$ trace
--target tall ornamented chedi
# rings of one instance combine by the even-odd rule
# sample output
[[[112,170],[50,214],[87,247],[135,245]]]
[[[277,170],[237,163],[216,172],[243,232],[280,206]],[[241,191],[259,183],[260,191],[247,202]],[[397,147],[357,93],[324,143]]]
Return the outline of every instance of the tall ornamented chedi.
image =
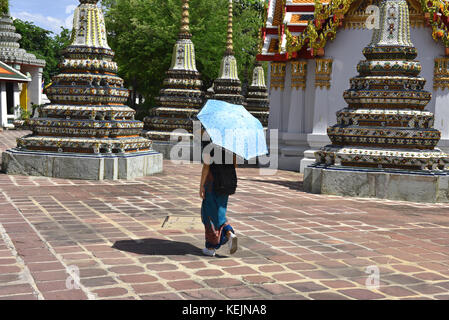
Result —
[[[145,129],[148,130],[147,137],[157,141],[166,141],[170,140],[170,135],[173,130],[180,129],[188,130],[190,139],[193,131],[192,124],[192,118],[198,114],[199,110],[202,106],[204,98],[204,94],[202,90],[202,82],[200,78],[200,74],[197,70],[194,45],[191,39],[192,37],[189,26],[189,0],[182,0],[182,7],[183,11],[182,16],[181,28],[178,39],[173,49],[172,62],[170,69],[166,73],[167,77],[164,81],[164,88],[160,91],[160,95],[157,99],[158,106],[150,111],[150,116],[144,119],[145,125]],[[156,143],[154,148],[158,148],[158,143]]]
[[[214,82],[213,88],[214,92],[213,98],[217,100],[222,100],[234,104],[245,105],[245,99],[241,94],[242,90],[240,81],[238,76],[237,61],[234,55],[233,46],[233,0],[229,0],[228,26],[226,51],[222,60],[220,70],[219,77]]]
[[[268,90],[265,83],[265,79],[264,70],[260,63],[257,63],[255,68],[253,72],[253,76],[252,83],[249,87],[246,99],[246,109],[254,116],[259,119],[264,127],[268,127],[269,107]]]
[[[357,67],[360,76],[351,79],[351,88],[343,93],[348,106],[337,113],[337,124],[328,129],[328,135],[332,143],[316,153],[317,163],[349,167],[387,168],[413,170],[446,170],[449,162],[448,155],[435,148],[440,138],[440,132],[434,128],[434,115],[424,109],[431,99],[431,93],[423,90],[426,80],[419,76],[421,69],[420,63],[414,60],[417,56],[417,51],[410,40],[409,12],[406,0],[384,0],[380,7],[381,14],[380,28],[374,30],[372,42],[362,51],[367,60],[360,62]]]
[[[60,64],[61,74],[54,77],[52,86],[47,89],[47,94],[52,103],[42,107],[39,117],[30,119],[28,124],[32,131],[31,135],[17,139],[17,149],[23,152],[33,151],[29,156],[40,154],[39,162],[46,161],[45,157],[67,155],[78,159],[73,161],[82,166],[82,162],[89,154],[92,159],[109,160],[114,159],[119,162],[100,164],[99,170],[104,172],[94,173],[100,178],[128,178],[145,175],[149,172],[152,165],[150,157],[159,156],[151,151],[151,141],[140,136],[144,123],[134,120],[135,111],[124,104],[128,100],[129,90],[123,87],[123,80],[117,76],[117,64],[113,61],[114,53],[108,45],[103,14],[97,6],[97,0],[80,0],[80,4],[75,11],[71,44],[63,52],[63,58]],[[28,174],[89,178],[81,173],[53,172],[33,172]],[[16,169],[11,163],[9,170],[14,174]],[[61,166],[68,161],[66,157],[61,160]],[[136,171],[130,173],[132,165]],[[86,171],[95,170],[87,167]]]

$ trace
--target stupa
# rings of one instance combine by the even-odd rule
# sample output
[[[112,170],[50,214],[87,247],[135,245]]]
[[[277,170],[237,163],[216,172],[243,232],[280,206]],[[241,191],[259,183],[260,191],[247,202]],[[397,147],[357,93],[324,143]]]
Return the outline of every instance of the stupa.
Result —
[[[97,7],[97,0],[80,0],[80,5],[75,9],[71,44],[63,52],[63,58],[60,64],[62,72],[53,78],[53,85],[46,90],[51,103],[42,107],[37,118],[29,119],[26,125],[31,128],[33,134],[17,139],[17,148],[3,152],[3,169],[8,174],[17,174],[36,175],[63,178],[101,180],[106,179],[130,179],[155,173],[162,171],[162,155],[151,149],[151,141],[141,136],[143,122],[134,120],[135,111],[124,104],[127,100],[130,90],[123,88],[123,80],[117,76],[117,64],[113,61],[114,53],[108,45],[104,20],[101,9]]]
[[[246,109],[254,116],[259,119],[264,127],[268,127],[269,108],[268,89],[265,83],[265,77],[264,70],[260,63],[257,63],[255,68],[253,72],[253,77],[252,82],[248,89],[246,100]]]
[[[19,72],[19,78],[27,78],[23,81],[17,82],[13,79],[8,79],[1,86],[2,101],[4,101],[0,107],[0,127],[13,127],[14,120],[20,119],[21,113],[21,109],[32,112],[31,107],[33,103],[38,105],[42,103],[42,76],[43,68],[46,64],[45,60],[37,59],[35,55],[27,52],[25,49],[21,48],[19,42],[22,37],[16,30],[9,12],[8,4],[6,2],[3,14],[0,14],[0,61],[5,63],[15,69],[10,75]]]
[[[214,92],[213,97],[216,100],[222,100],[234,104],[245,105],[245,99],[241,94],[242,90],[241,86],[241,82],[238,76],[237,60],[234,55],[233,44],[233,0],[229,0],[228,21],[227,40],[226,49],[221,64],[219,76],[214,82],[213,88]]]
[[[383,0],[380,6],[380,28],[374,30],[372,42],[362,51],[367,60],[360,62],[357,67],[360,76],[351,79],[351,88],[343,93],[348,106],[337,113],[337,124],[328,128],[328,135],[332,143],[315,153],[316,163],[305,170],[304,184],[307,191],[320,193],[428,202],[449,202],[449,156],[435,147],[440,139],[440,132],[434,128],[434,115],[424,109],[431,99],[431,93],[423,90],[426,80],[419,76],[421,69],[420,63],[416,61],[417,51],[410,39],[410,27],[408,6],[406,0]]]
[[[145,124],[146,136],[154,141],[153,145],[156,150],[163,153],[166,158],[170,158],[170,150],[173,145],[170,141],[171,133],[177,129],[183,129],[188,132],[176,134],[179,138],[180,135],[191,144],[193,140],[193,129],[192,120],[198,113],[204,102],[204,93],[201,88],[203,84],[196,66],[195,50],[189,25],[189,0],[182,0],[182,16],[181,27],[178,39],[173,49],[172,62],[170,69],[166,73],[166,77],[163,88],[160,92],[160,96],[156,99],[158,106],[150,111],[150,115],[144,119]]]

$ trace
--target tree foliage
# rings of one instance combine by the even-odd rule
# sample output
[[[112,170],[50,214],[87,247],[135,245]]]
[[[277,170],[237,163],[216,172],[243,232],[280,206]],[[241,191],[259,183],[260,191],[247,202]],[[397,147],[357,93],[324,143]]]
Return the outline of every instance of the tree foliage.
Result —
[[[9,12],[9,0],[0,0],[0,14],[8,14]]]
[[[119,73],[125,80],[127,84],[145,96],[152,103],[154,98],[158,95],[166,72],[170,66],[173,47],[177,39],[180,27],[181,7],[181,0],[103,0],[102,4],[105,9],[109,43],[116,53],[116,60],[119,66]],[[190,0],[190,26],[196,51],[197,66],[204,82],[204,89],[209,88],[219,73],[220,65],[225,49],[227,30],[228,0]],[[258,45],[258,37],[265,8],[263,2],[256,0],[234,0],[234,49],[238,64],[240,78],[245,86],[250,80]]]
[[[46,66],[43,72],[43,78],[46,84],[51,83],[51,78],[59,73],[58,65],[61,58],[61,50],[68,45],[70,38],[70,30],[61,27],[61,31],[59,35],[56,35],[52,32],[39,27],[30,22],[15,19],[14,23],[16,30],[23,37],[20,41],[21,48],[25,49],[29,53],[35,54],[37,58],[42,59],[46,61]]]

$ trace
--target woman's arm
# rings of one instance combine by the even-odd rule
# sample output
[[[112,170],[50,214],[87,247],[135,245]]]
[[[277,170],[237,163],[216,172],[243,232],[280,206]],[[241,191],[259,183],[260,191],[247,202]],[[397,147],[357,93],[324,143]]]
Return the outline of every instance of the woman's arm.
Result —
[[[207,164],[203,164],[201,179],[200,186],[200,191],[199,193],[201,198],[204,199],[205,197],[205,186],[206,179],[209,173],[210,167],[211,166]]]
[[[234,153],[233,159],[235,168],[239,167],[238,166],[236,156]]]

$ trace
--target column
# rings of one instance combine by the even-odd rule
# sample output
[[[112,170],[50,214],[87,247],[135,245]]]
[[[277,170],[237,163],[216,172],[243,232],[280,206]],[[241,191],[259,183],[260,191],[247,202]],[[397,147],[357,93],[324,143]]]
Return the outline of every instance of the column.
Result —
[[[438,145],[439,148],[446,152],[449,152],[449,82],[449,58],[445,57],[435,58],[434,77],[434,84],[435,110],[435,121],[434,128],[441,132],[441,139]]]
[[[322,147],[330,143],[330,140],[327,134],[327,130],[329,121],[329,98],[328,96],[331,83],[332,68],[333,64],[333,59],[327,58],[319,58],[315,60],[315,94],[313,118],[313,126],[312,133],[307,135],[307,141],[310,149],[304,152],[304,158],[301,162],[300,167],[300,172],[304,172],[305,167],[315,162],[315,158],[314,153]]]
[[[29,98],[28,107],[27,105],[28,110],[31,110],[31,104],[33,103],[38,105],[42,104],[42,75],[43,69],[40,67],[35,67],[30,71],[32,79],[31,83],[29,83]]]
[[[270,109],[269,122],[268,129],[276,129],[280,130],[282,125],[281,111],[283,100],[283,94],[285,83],[286,64],[283,62],[270,62]]]
[[[19,83],[14,83],[14,93],[13,97],[14,113],[14,120],[17,120],[21,118],[21,114],[20,97],[21,92],[23,84]]]
[[[1,82],[0,87],[0,126],[4,128],[5,127],[6,127],[8,123],[7,116],[7,98],[6,87],[5,82]]]
[[[286,95],[282,109],[284,120],[280,137],[280,154],[279,163],[281,169],[299,171],[300,166],[300,162],[307,147],[307,136],[305,132],[305,95],[307,72],[307,61],[293,61],[287,65],[287,74],[285,84],[286,87],[285,92]]]
[[[270,134],[270,130],[278,130],[281,136],[282,126],[282,112],[284,97],[286,66],[285,62],[270,62],[269,69],[269,87],[270,99],[269,106],[270,114],[269,112],[268,131],[267,135],[269,142],[270,148],[272,150],[276,150],[277,155],[280,155],[280,137],[279,135],[278,141],[271,141],[269,140]]]
[[[306,87],[307,65],[307,61],[296,61],[291,63],[291,73],[292,77],[291,84],[291,89],[290,110],[288,118],[288,122],[287,131],[290,133],[303,133],[305,129],[304,126],[304,96]]]

